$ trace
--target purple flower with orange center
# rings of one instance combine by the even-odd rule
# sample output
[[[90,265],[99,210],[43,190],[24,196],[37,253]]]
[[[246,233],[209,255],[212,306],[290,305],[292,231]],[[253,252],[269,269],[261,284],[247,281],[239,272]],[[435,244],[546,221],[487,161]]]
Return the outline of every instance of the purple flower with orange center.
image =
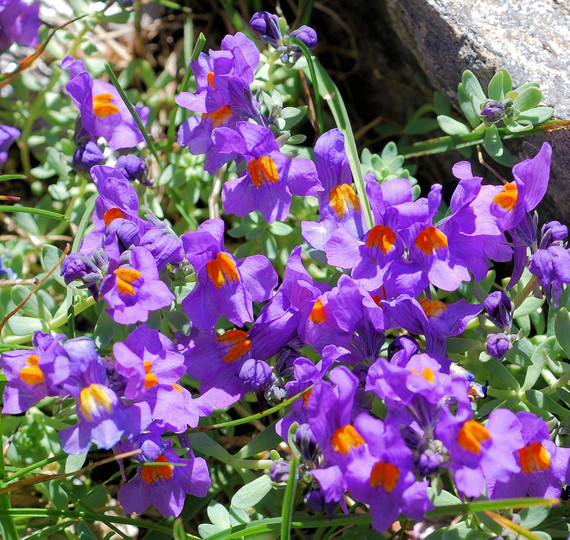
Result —
[[[257,209],[270,224],[276,220],[284,221],[288,215],[293,195],[304,196],[315,195],[323,189],[318,180],[315,165],[310,159],[290,158],[281,152],[272,132],[265,127],[245,122],[238,122],[235,130],[222,127],[215,130],[214,139],[217,151],[239,156],[246,161],[245,173],[237,179],[226,182],[223,188],[222,197],[225,211],[242,217]]]
[[[550,437],[546,422],[532,414],[521,410],[516,416],[522,425],[522,443],[513,453],[515,460],[520,466],[520,471],[515,473],[506,481],[488,477],[488,496],[493,499],[522,497],[527,496],[549,498],[559,498],[563,483],[570,484],[570,448],[557,447]]]
[[[253,320],[253,310],[252,303],[265,301],[270,297],[277,283],[277,276],[269,260],[261,255],[257,255],[238,260],[225,250],[223,238],[224,234],[224,222],[220,219],[211,219],[201,224],[197,231],[182,235],[182,240],[187,259],[195,267],[197,284],[182,302],[182,306],[197,329],[210,329],[214,327],[220,315],[223,315],[234,324],[238,326]]]
[[[547,190],[549,180],[552,149],[548,143],[544,143],[536,156],[515,164],[512,170],[514,181],[506,184],[502,187],[496,187],[494,196],[491,203],[491,213],[497,218],[497,223],[502,230],[512,230],[522,221],[525,214],[531,211],[539,204]]]
[[[106,310],[116,323],[123,324],[134,324],[138,322],[147,322],[149,311],[155,311],[169,306],[175,297],[166,284],[160,279],[155,260],[151,253],[143,247],[134,247],[131,252],[130,263],[119,266],[115,264],[110,265],[108,274],[103,280],[101,287],[101,294],[110,308]]]
[[[401,513],[415,520],[420,520],[433,506],[428,497],[427,490],[428,482],[416,482],[412,453],[395,427],[375,419],[366,414],[360,414],[353,423],[365,439],[367,452],[353,459],[345,472],[346,486],[355,499],[370,506],[373,527],[380,532],[387,530]]]
[[[34,350],[20,350],[4,352],[0,357],[0,363],[7,380],[3,396],[3,414],[20,414],[48,396],[58,396],[62,394],[60,386],[70,375],[69,360],[66,352],[60,342],[66,336],[60,335],[55,337],[38,331],[34,336],[33,340]]]
[[[132,332],[124,342],[114,343],[113,352],[116,361],[115,370],[128,381],[123,395],[127,400],[146,401],[150,407],[153,420],[157,420],[169,425],[171,431],[180,432],[197,425],[202,412],[197,401],[195,403],[188,391],[177,383],[186,372],[183,356],[174,351],[174,346],[169,338],[145,325],[141,325]]]
[[[344,145],[344,136],[340,130],[333,129],[320,136],[315,145],[314,150],[319,183],[323,186],[323,190],[317,194],[319,201],[319,208],[321,220],[317,222],[302,222],[303,236],[314,249],[323,249],[333,232],[340,227],[346,228],[356,238],[361,238],[363,234],[363,217],[359,199],[352,186],[352,176]]]
[[[219,51],[210,50],[208,55],[201,53],[198,59],[190,64],[196,80],[197,88],[195,93],[183,92],[176,97],[176,103],[184,108],[201,113],[201,116],[193,116],[181,125],[178,134],[178,142],[183,146],[187,147],[192,155],[206,154],[205,170],[212,174],[225,163],[232,159],[232,155],[217,150],[212,139],[212,132],[219,127],[235,127],[236,123],[249,117],[262,120],[249,86],[252,82],[259,63],[259,52],[254,44],[241,32],[232,36],[228,35],[223,40]]]
[[[70,80],[65,87],[81,114],[81,122],[84,130],[92,136],[105,138],[113,150],[118,150],[124,148],[132,148],[145,140],[131,114],[113,85],[96,79],[92,79],[82,60],[75,60],[69,56],[62,61],[62,69],[70,71]],[[150,110],[148,107],[134,107],[143,123],[147,121]]]
[[[523,425],[514,413],[506,409],[496,409],[492,411],[485,426],[476,420],[459,421],[448,409],[444,409],[435,429],[436,437],[442,441],[449,453],[450,459],[446,466],[452,470],[457,489],[468,497],[480,496],[485,487],[486,480],[493,479],[504,482],[508,481],[513,473],[520,471],[513,453],[524,446],[522,434]]]
[[[328,377],[333,384],[320,380],[313,388],[306,405],[308,421],[315,438],[323,453],[324,461],[327,466],[336,465],[343,469],[346,463],[362,452],[365,441],[352,423],[353,418],[364,409],[359,405],[357,397],[360,395],[358,378],[354,375],[344,366],[333,368]]]
[[[206,462],[203,458],[195,458],[190,448],[188,458],[181,458],[173,449],[169,439],[162,440],[155,432],[141,436],[132,447],[141,447],[142,453],[135,458],[142,463],[134,477],[119,489],[118,498],[126,513],[143,513],[152,503],[164,517],[177,516],[182,512],[187,493],[198,497],[204,497],[210,488],[211,482]],[[120,450],[125,451],[124,444]]]
[[[76,410],[79,421],[76,425],[62,430],[59,435],[63,450],[70,454],[80,454],[88,451],[93,442],[100,448],[110,449],[119,442],[122,436],[132,437],[142,432],[151,422],[150,407],[145,401],[128,405],[123,404],[117,394],[109,384],[106,367],[97,353],[93,341],[86,338],[79,338],[65,343],[66,350],[69,354],[72,374],[63,384],[63,389],[75,399],[77,405]]]

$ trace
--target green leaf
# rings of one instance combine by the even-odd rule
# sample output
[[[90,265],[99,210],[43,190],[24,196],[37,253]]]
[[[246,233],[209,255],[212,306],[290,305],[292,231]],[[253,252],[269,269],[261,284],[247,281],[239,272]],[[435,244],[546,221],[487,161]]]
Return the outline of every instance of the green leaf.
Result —
[[[236,492],[231,501],[231,505],[236,508],[246,509],[254,506],[262,500],[272,489],[272,483],[269,474],[265,474],[245,485]]]
[[[502,73],[503,75],[503,94],[505,95],[512,90],[512,79],[510,74],[506,68],[501,68],[497,71]]]
[[[520,389],[520,385],[517,380],[504,365],[494,358],[483,364],[488,371],[491,377],[491,386],[496,386],[495,382],[500,382],[508,389],[517,391]]]
[[[211,456],[225,463],[229,462],[231,459],[231,455],[220,445],[205,433],[201,433],[193,433],[189,435],[192,445],[195,450],[204,454],[207,456]]]
[[[67,474],[75,472],[82,468],[84,464],[87,457],[87,452],[82,454],[74,455],[69,455],[66,460],[65,465],[65,473]]]
[[[476,76],[469,70],[464,70],[462,77],[462,83],[467,94],[472,94],[477,97],[481,101],[485,101],[486,97],[484,92]]]
[[[555,320],[554,327],[555,331],[555,335],[560,345],[565,352],[566,356],[570,358],[570,314],[566,308],[561,308],[558,313]]]
[[[262,451],[271,449],[276,447],[281,440],[280,436],[275,431],[275,422],[266,428],[250,442],[239,451],[235,456],[241,459],[245,459]]]
[[[115,331],[115,323],[106,310],[102,310],[94,329],[94,341],[97,348],[105,348],[111,341]]]
[[[439,115],[451,115],[451,107],[448,99],[440,92],[436,90],[434,93],[434,101],[436,113]]]
[[[525,299],[519,307],[514,311],[513,316],[514,319],[527,315],[539,309],[543,304],[546,298],[537,298],[531,295]]]
[[[443,131],[449,135],[457,135],[466,134],[470,133],[470,129],[464,124],[448,116],[441,115],[437,117],[437,122],[440,127]]]
[[[489,83],[488,88],[488,94],[489,98],[495,100],[500,101],[504,101],[504,93],[503,72],[499,70],[494,76]]]
[[[534,124],[539,124],[546,121],[551,118],[554,112],[554,109],[550,107],[541,106],[535,107],[525,111],[520,114],[517,120],[519,121],[528,121]]]
[[[409,135],[414,135],[427,133],[437,129],[438,125],[437,121],[432,118],[420,118],[413,120],[407,124],[404,130],[404,134]]]
[[[503,153],[503,144],[500,137],[497,126],[493,124],[487,128],[485,134],[483,145],[489,154],[494,157],[500,157]]]
[[[217,526],[221,527],[222,530],[231,527],[230,516],[228,511],[223,504],[216,501],[212,501],[209,505],[207,509],[207,513],[211,523]]]
[[[519,109],[519,111],[523,112],[538,106],[542,98],[542,93],[538,88],[534,87],[529,87],[522,92],[514,99],[513,103],[515,107]]]
[[[520,525],[528,529],[532,529],[536,527],[542,523],[548,516],[550,509],[546,507],[531,507],[522,509],[519,514],[521,519]]]
[[[286,236],[293,232],[293,228],[287,224],[279,221],[276,221],[269,226],[269,230],[273,235],[278,236]]]
[[[478,125],[482,124],[480,117],[477,111],[474,110],[471,100],[470,95],[466,92],[462,83],[459,83],[458,88],[458,94],[459,104],[462,111],[465,116],[473,128],[477,127]]]
[[[527,369],[524,382],[521,390],[525,391],[531,389],[537,381],[546,362],[546,358],[544,355],[547,350],[552,347],[556,340],[555,336],[552,336],[539,345],[534,351],[531,358],[532,365]]]
[[[58,510],[64,511],[68,509],[68,496],[65,490],[60,486],[60,482],[52,479],[49,483],[48,488],[50,496],[53,506]]]
[[[285,121],[282,129],[289,130],[302,120],[306,114],[307,106],[298,108],[296,107],[286,107],[281,110],[279,117]]]

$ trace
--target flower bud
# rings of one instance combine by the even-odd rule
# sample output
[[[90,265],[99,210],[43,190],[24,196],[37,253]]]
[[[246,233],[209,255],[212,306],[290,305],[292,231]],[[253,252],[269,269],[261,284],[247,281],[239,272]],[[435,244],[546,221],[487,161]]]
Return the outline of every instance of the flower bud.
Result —
[[[304,461],[307,462],[315,462],[319,454],[317,443],[311,430],[309,424],[300,424],[295,434],[295,444],[299,450]]]
[[[512,344],[508,337],[505,333],[501,332],[502,333],[494,334],[490,335],[487,342],[487,350],[488,354],[494,358],[499,359],[503,358],[507,351],[512,348]]]
[[[301,41],[310,49],[314,49],[317,44],[317,34],[315,30],[308,26],[304,25],[290,33],[290,37],[295,37]]]
[[[263,390],[265,386],[270,384],[273,380],[272,368],[266,362],[253,359],[249,359],[244,362],[239,374],[239,378],[247,391],[256,391]]]
[[[275,463],[271,469],[270,473],[270,477],[273,482],[278,483],[288,483],[289,479],[290,468],[288,464],[282,461]]]
[[[119,157],[115,166],[129,181],[133,182],[137,179],[141,184],[148,185],[153,185],[146,179],[148,171],[145,162],[141,159],[131,154],[127,155],[122,155]]]
[[[486,315],[488,319],[501,329],[510,329],[512,322],[512,313],[514,305],[503,291],[495,291],[489,295],[483,304],[487,312]]]
[[[490,126],[490,125],[499,121],[505,116],[505,105],[500,101],[488,99],[486,102],[481,105],[481,109],[480,118],[486,126]]]
[[[541,232],[541,236],[540,249],[546,249],[551,246],[553,242],[559,242],[564,240],[568,235],[568,227],[564,225],[557,221],[552,221],[547,223],[542,227]]]
[[[262,11],[260,12],[256,12],[252,17],[249,24],[252,29],[260,35],[261,40],[276,47],[278,42],[282,39],[281,31],[279,25],[279,19],[277,16],[266,11]]]
[[[75,170],[80,171],[89,171],[93,166],[101,164],[105,159],[103,154],[97,144],[93,141],[86,141],[77,148],[72,159],[72,164]]]

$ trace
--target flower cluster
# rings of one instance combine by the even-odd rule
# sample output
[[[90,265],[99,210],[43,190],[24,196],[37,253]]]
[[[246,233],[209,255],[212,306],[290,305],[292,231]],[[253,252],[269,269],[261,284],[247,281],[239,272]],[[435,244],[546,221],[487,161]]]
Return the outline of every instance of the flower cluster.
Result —
[[[181,125],[177,141],[193,155],[204,155],[204,168],[209,174],[234,161],[237,173],[223,184],[221,195],[225,213],[243,217],[257,210],[268,223],[287,220],[294,197],[311,197],[318,210],[318,220],[301,222],[302,236],[315,259],[335,270],[333,280],[317,281],[305,266],[307,248],[293,247],[280,277],[266,256],[237,257],[225,241],[225,220],[212,217],[179,237],[168,223],[147,210],[143,218],[134,179],[147,180],[138,158],[123,155],[113,167],[106,164],[96,141],[102,136],[113,150],[134,147],[144,140],[113,86],[91,78],[82,62],[67,57],[61,65],[71,73],[66,89],[81,112],[76,135],[76,167],[89,172],[98,192],[90,230],[77,250],[63,261],[61,273],[67,285],[85,288],[123,332],[103,356],[90,338],[69,338],[36,332],[33,349],[4,352],[0,361],[7,378],[3,413],[20,414],[46,398],[75,399],[78,423],[59,432],[62,448],[71,455],[86,452],[93,445],[119,453],[139,449],[137,474],[120,488],[119,499],[126,512],[143,512],[152,502],[164,516],[180,514],[186,494],[205,496],[211,484],[206,461],[194,455],[186,433],[216,409],[227,408],[250,393],[262,408],[302,394],[277,424],[277,431],[286,442],[291,434],[303,460],[302,474],[310,487],[306,498],[317,509],[346,508],[345,495],[369,507],[375,529],[386,531],[401,513],[418,521],[433,507],[433,495],[443,479],[454,484],[461,496],[499,498],[526,496],[557,497],[570,478],[570,449],[555,445],[545,420],[526,410],[512,410],[496,402],[484,415],[477,406],[487,391],[449,352],[449,339],[459,336],[479,320],[496,328],[481,344],[495,360],[503,358],[518,336],[511,334],[514,305],[509,295],[527,267],[549,301],[556,307],[570,278],[570,256],[565,241],[568,229],[556,221],[543,226],[538,242],[537,221],[531,214],[547,190],[552,149],[546,142],[535,157],[514,165],[512,181],[503,186],[484,184],[466,161],[455,164],[453,174],[458,181],[446,214],[442,205],[442,185],[434,184],[426,197],[417,198],[406,177],[380,183],[371,173],[365,177],[366,194],[356,195],[342,131],[334,129],[321,134],[314,147],[314,160],[287,153],[252,88],[260,60],[258,49],[243,33],[224,37],[220,50],[202,54],[191,64],[197,90],[177,95],[175,103],[197,114]],[[278,17],[262,11],[251,19],[252,28],[279,52],[285,64],[301,53],[292,36],[311,48],[317,43],[314,31],[304,26],[285,36]],[[468,283],[483,281],[494,263],[511,262],[515,264],[508,287],[470,302],[452,295]],[[194,397],[182,380],[187,375],[200,387]],[[498,113],[488,103],[482,114],[493,120]],[[370,203],[373,222],[367,222],[362,205]],[[168,326],[175,312],[186,324]],[[140,107],[143,122],[149,110]]]

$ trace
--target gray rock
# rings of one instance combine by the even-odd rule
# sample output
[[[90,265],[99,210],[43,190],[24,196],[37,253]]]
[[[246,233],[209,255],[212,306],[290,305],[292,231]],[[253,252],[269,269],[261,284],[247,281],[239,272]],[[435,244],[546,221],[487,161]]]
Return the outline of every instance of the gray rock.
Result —
[[[506,67],[511,74],[515,85],[530,81],[539,81],[543,95],[543,104],[554,107],[556,119],[570,120],[570,10],[567,2],[542,0],[387,0],[386,5],[392,27],[404,47],[412,53],[434,87],[455,100],[457,84],[464,69],[472,69],[484,86],[499,67]],[[539,208],[542,221],[557,219],[568,223],[570,219],[570,190],[568,186],[570,166],[570,131],[562,130],[550,134],[519,139],[507,144],[516,161],[534,156],[545,139],[554,147],[551,179],[547,196]]]
[[[324,13],[314,12],[317,17],[326,15],[326,23],[316,26],[328,43],[344,45],[356,59],[353,67],[346,59],[348,54],[327,59],[329,51],[325,47],[322,55],[328,69],[336,73],[340,91],[352,108],[350,112],[357,129],[379,116],[405,126],[407,111],[425,105],[435,89],[444,93],[456,108],[457,118],[462,118],[457,103],[457,86],[465,69],[473,70],[485,88],[498,68],[505,67],[511,73],[515,86],[533,80],[540,83],[544,105],[554,106],[556,119],[570,120],[570,13],[568,0],[558,2],[546,0],[375,0],[368,2],[346,2],[330,0]],[[553,145],[553,162],[549,191],[539,209],[541,221],[556,219],[570,224],[570,191],[567,187],[570,173],[570,130],[563,130],[552,133],[507,141],[506,145],[513,155],[515,162],[535,156],[544,140]],[[419,175],[425,175],[424,181],[444,183],[451,180],[450,167],[456,161],[464,159],[458,152],[421,158],[417,161]],[[368,140],[359,140],[376,152],[391,138],[374,139],[374,129],[367,132]],[[472,158],[475,172],[494,182],[493,177]],[[508,179],[511,171],[496,165],[497,169]],[[432,132],[425,137],[438,136],[442,132]]]

